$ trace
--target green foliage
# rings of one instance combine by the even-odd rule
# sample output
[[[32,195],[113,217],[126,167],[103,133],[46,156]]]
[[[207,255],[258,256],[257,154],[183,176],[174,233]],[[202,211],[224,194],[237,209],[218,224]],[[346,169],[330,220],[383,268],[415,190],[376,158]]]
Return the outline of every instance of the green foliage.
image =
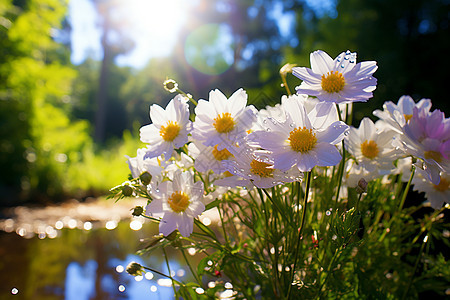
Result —
[[[42,197],[55,199],[66,194],[82,196],[88,191],[95,192],[107,191],[112,184],[118,184],[121,180],[118,174],[126,171],[125,155],[134,153],[139,144],[128,132],[124,133],[123,142],[111,142],[107,150],[98,149],[92,142],[90,120],[88,114],[76,115],[77,109],[87,111],[96,109],[86,104],[94,102],[92,98],[85,98],[81,108],[80,92],[91,89],[95,74],[94,69],[81,69],[81,75],[71,66],[64,63],[69,56],[68,49],[52,40],[52,32],[61,26],[61,21],[65,16],[68,3],[54,0],[34,0],[19,7],[5,1],[0,8],[2,15],[1,39],[0,44],[5,53],[0,62],[0,118],[1,122],[0,139],[0,168],[5,171],[0,176],[1,204],[12,204],[18,201]],[[111,95],[118,95],[120,84],[124,77],[117,76],[112,78],[117,90],[110,90]],[[114,117],[115,130],[121,134],[125,126]],[[109,110],[115,115],[120,115],[117,111],[120,107],[113,101],[114,110]],[[120,69],[117,74],[122,75],[127,69]],[[78,90],[73,94],[73,88]]]
[[[183,237],[176,231],[166,237],[160,235],[153,237],[139,253],[143,255],[165,248],[172,248],[182,252],[189,248],[195,248],[201,259],[195,266],[189,266],[197,281],[188,283],[176,282],[176,296],[192,299],[205,299],[215,297],[226,290],[224,282],[232,282],[236,299],[336,299],[396,299],[414,297],[429,290],[442,295],[448,283],[448,261],[441,249],[433,244],[448,243],[442,233],[450,228],[443,218],[444,208],[418,218],[411,215],[420,208],[412,207],[398,210],[404,183],[394,181],[388,183],[380,179],[370,182],[366,193],[359,197],[351,188],[336,202],[330,191],[336,191],[337,183],[323,167],[313,169],[310,199],[305,207],[295,210],[303,200],[307,192],[305,183],[297,182],[269,189],[229,190],[221,198],[209,203],[207,209],[217,208],[221,221],[211,229],[198,220],[194,220],[196,229],[190,237]],[[142,189],[147,189],[137,178],[130,181],[135,195],[140,194],[151,201],[151,194],[144,195]],[[205,281],[215,280],[214,288],[206,288]],[[301,214],[306,213],[305,226],[301,225]],[[197,287],[204,288],[204,293],[193,293]],[[112,197],[123,198],[118,189]],[[216,187],[212,186],[207,192],[212,193]],[[291,270],[295,264],[295,274]],[[155,221],[159,220],[143,215]]]

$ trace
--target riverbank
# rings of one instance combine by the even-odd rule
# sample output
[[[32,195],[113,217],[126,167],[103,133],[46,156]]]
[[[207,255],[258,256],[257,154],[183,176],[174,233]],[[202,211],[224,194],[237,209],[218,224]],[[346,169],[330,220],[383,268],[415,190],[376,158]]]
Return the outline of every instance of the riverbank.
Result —
[[[120,221],[131,218],[131,211],[136,205],[146,206],[146,199],[134,198],[126,199],[116,202],[102,198],[89,198],[82,202],[74,199],[57,204],[53,204],[44,206],[40,205],[33,205],[5,208],[1,209],[0,230],[7,232],[14,232],[23,237],[30,238],[36,235],[41,238],[48,237],[56,237],[57,231],[63,228],[75,228],[87,230],[94,228],[105,227],[108,229],[114,229]]]

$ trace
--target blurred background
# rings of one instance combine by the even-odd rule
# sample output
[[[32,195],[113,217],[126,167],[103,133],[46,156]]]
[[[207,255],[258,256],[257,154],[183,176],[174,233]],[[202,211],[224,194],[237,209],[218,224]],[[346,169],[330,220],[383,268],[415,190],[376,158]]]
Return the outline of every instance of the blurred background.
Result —
[[[72,198],[81,203],[90,202],[108,193],[109,189],[127,179],[128,169],[124,155],[136,156],[136,149],[143,146],[139,141],[139,127],[149,123],[149,105],[156,103],[164,106],[173,96],[163,89],[162,82],[168,78],[176,79],[182,90],[193,95],[195,99],[207,99],[210,90],[218,88],[227,95],[242,87],[247,91],[250,103],[260,108],[277,103],[285,92],[278,71],[286,62],[309,67],[309,53],[320,48],[333,57],[348,49],[358,53],[358,61],[376,60],[380,68],[375,74],[379,85],[368,103],[354,105],[354,126],[388,100],[396,102],[403,95],[411,95],[415,100],[431,98],[434,109],[440,109],[449,116],[449,104],[447,91],[450,47],[449,30],[450,0],[164,0],[1,0],[0,7],[0,207],[10,208],[1,212],[3,230],[30,238],[29,243],[43,242],[37,229],[27,229],[38,237],[32,237],[17,226],[17,206],[52,205]],[[19,245],[24,253],[33,247],[23,245],[9,234],[2,234],[1,254],[5,259],[0,265],[0,270],[14,269],[21,256],[7,260],[4,253],[17,253],[16,248],[6,248],[7,244]],[[74,256],[68,255],[61,262],[62,275],[54,276],[60,280],[68,278],[70,262]],[[85,231],[86,216],[79,216],[75,227]],[[288,82],[291,90],[301,82],[289,73]],[[68,299],[62,283],[60,295],[43,299]],[[82,299],[112,297],[93,292]],[[30,265],[38,263],[30,253],[29,271],[36,272]],[[4,295],[14,295],[11,282]],[[58,220],[70,228],[62,213]],[[95,261],[93,252],[83,261]],[[61,245],[70,244],[58,235]],[[43,239],[51,235],[44,230]],[[130,254],[137,249],[129,246]],[[121,254],[122,259],[128,255],[126,251]],[[77,204],[72,200],[72,209]]]

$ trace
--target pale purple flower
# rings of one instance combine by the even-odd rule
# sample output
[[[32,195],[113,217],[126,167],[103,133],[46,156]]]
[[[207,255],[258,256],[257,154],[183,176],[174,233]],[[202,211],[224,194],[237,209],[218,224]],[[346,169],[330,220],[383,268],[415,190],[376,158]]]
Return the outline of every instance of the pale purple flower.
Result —
[[[368,61],[356,63],[356,54],[349,51],[343,52],[333,60],[328,54],[320,50],[318,50],[310,54],[311,68],[301,67],[293,67],[293,75],[304,81],[296,89],[298,94],[305,94],[316,97],[321,101],[339,103],[362,102],[366,101],[373,96],[372,92],[376,89],[377,79],[371,76],[378,68],[375,61]]]
[[[319,113],[315,108],[308,113],[302,103],[295,98],[288,98],[282,103],[282,107],[286,115],[286,120],[282,122],[269,118],[265,120],[265,130],[253,132],[249,138],[256,143],[263,149],[271,152],[270,156],[273,160],[273,167],[285,172],[294,166],[301,172],[309,171],[315,166],[332,166],[338,164],[342,157],[335,145],[342,141],[345,132],[348,131],[348,125],[340,121],[335,121],[337,112],[334,106],[328,106],[328,111]]]
[[[430,99],[423,99],[418,103],[413,105],[411,97],[402,97],[397,106],[390,102],[385,103],[383,111],[375,111],[374,114],[381,118],[399,132],[401,133],[398,139],[394,140],[394,145],[403,151],[407,155],[411,155],[419,159],[423,162],[423,167],[433,184],[439,184],[440,177],[439,175],[441,171],[450,173],[450,119],[445,117],[444,113],[439,110],[430,111],[431,103]]]

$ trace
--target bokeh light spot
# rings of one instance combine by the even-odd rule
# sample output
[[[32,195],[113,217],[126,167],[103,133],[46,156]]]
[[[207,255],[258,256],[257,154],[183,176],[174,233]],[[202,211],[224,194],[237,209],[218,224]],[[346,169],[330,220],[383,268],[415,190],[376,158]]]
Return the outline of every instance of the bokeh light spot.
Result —
[[[214,24],[207,24],[199,27],[193,31],[187,36],[185,44],[185,56],[187,63],[200,72],[210,75],[218,75],[229,69],[234,64],[234,58],[233,39],[230,28],[226,25]]]

